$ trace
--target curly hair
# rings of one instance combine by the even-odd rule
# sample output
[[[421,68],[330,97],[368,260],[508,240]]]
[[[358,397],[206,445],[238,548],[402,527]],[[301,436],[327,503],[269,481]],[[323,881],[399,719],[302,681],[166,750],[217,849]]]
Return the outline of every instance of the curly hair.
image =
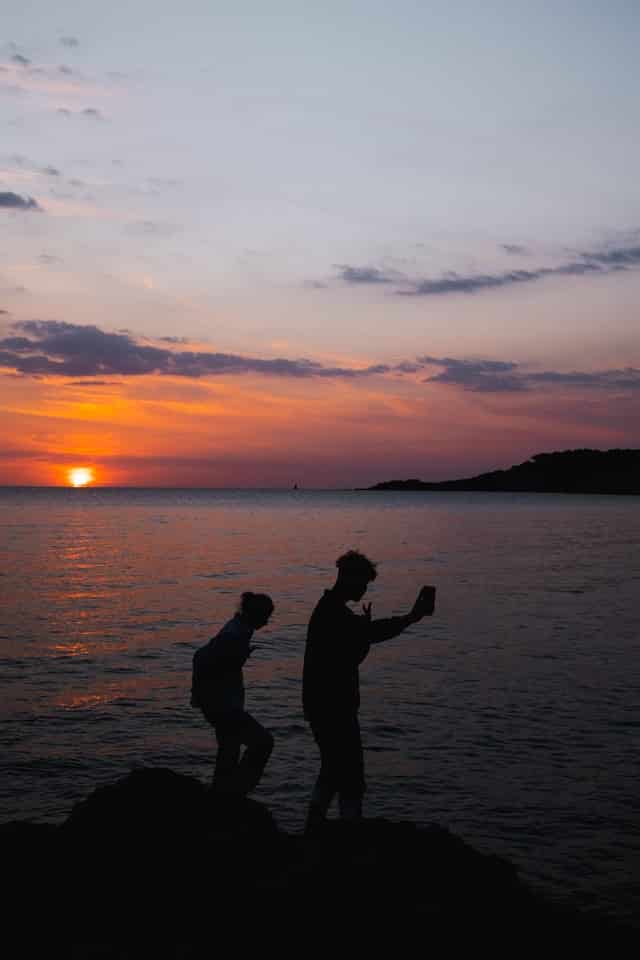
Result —
[[[340,575],[347,577],[362,578],[371,581],[375,580],[377,576],[376,564],[363,554],[355,550],[349,550],[336,560],[336,565]]]

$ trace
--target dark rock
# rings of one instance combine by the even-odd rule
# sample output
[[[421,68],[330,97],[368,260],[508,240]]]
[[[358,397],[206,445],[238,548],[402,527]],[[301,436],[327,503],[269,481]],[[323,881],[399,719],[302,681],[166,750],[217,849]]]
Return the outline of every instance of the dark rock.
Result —
[[[342,952],[350,938],[359,950],[390,946],[398,953],[416,942],[428,946],[460,944],[489,947],[562,946],[573,949],[621,944],[629,932],[611,923],[554,907],[530,893],[508,861],[482,854],[437,825],[420,828],[412,823],[375,819],[352,823],[330,821],[306,837],[280,832],[266,806],[252,800],[229,802],[213,796],[197,780],[162,769],[145,769],[97,790],[76,806],[60,828],[24,823],[9,823],[0,829],[5,874],[10,878],[6,932],[20,933],[23,954],[51,955],[52,951],[83,960],[89,957],[196,956],[212,954],[231,940],[236,950],[294,947],[304,952],[319,947]]]
[[[84,800],[76,804],[61,829],[73,839],[85,839],[90,835],[95,838],[107,838],[111,842],[123,839],[129,840],[132,834],[138,840],[157,840],[159,834],[165,836],[190,831],[203,818],[205,799],[205,787],[195,778],[183,776],[166,769],[145,768],[133,771],[127,776],[113,784],[97,788]]]

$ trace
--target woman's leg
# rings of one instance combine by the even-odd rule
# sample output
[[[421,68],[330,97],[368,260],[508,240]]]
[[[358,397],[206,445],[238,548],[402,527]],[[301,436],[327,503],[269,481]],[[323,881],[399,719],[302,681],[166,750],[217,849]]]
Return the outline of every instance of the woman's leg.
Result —
[[[246,748],[238,766],[236,775],[239,792],[246,794],[254,790],[261,778],[274,746],[274,739],[271,733],[266,729],[248,713],[244,711],[238,732],[241,743],[245,744]]]
[[[223,720],[215,726],[218,748],[213,777],[212,786],[216,793],[236,793],[236,781],[242,741],[235,729],[233,723],[227,724]]]

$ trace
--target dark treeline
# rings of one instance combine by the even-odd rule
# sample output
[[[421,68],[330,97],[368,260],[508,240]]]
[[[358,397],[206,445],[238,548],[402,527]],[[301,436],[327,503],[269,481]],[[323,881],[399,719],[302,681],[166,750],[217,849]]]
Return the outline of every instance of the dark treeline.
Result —
[[[640,495],[640,449],[614,449],[603,451],[588,449],[577,449],[557,452],[535,454],[531,459],[505,470],[496,470],[470,478],[437,482],[425,482],[417,479],[395,480],[379,483],[368,490],[389,490],[535,492],[609,494]]]

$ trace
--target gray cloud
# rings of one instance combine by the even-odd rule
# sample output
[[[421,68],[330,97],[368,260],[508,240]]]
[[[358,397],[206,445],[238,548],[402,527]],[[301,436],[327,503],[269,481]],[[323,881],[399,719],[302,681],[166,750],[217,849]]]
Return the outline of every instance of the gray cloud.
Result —
[[[66,65],[61,65],[58,67],[58,71],[63,74],[68,75],[73,74],[73,69],[70,67]]]
[[[356,267],[343,264],[336,265],[340,272],[340,278],[345,282],[349,284],[384,284],[391,283],[398,280],[398,275],[386,272],[380,269],[373,267]]]
[[[460,275],[454,272],[448,273],[439,278],[422,280],[415,283],[412,289],[397,291],[399,295],[410,296],[425,296],[452,293],[465,293],[470,294],[485,290],[532,282],[553,276],[582,276],[590,274],[610,272],[605,263],[594,256],[590,260],[570,262],[556,267],[540,268],[533,270],[518,270],[495,274]],[[627,269],[623,266],[614,269]]]
[[[613,392],[640,391],[640,369],[634,368],[594,371],[552,371],[532,372],[514,361],[425,356],[394,364],[372,364],[365,368],[332,367],[307,359],[264,359],[241,355],[188,350],[175,350],[150,342],[140,342],[128,331],[106,332],[94,326],[82,326],[64,322],[35,320],[13,323],[11,335],[0,340],[0,367],[31,377],[54,376],[73,378],[76,386],[96,386],[113,385],[116,376],[162,375],[195,379],[223,375],[252,373],[294,379],[357,379],[371,376],[416,374],[426,367],[438,367],[439,371],[424,379],[427,383],[455,387],[477,393],[504,394],[560,387]],[[166,336],[156,342],[180,346],[185,345],[183,338]]]
[[[469,391],[487,393],[521,392],[547,386],[559,386],[601,390],[640,390],[640,369],[632,368],[584,372],[578,371],[552,371],[530,372],[517,363],[509,361],[469,360],[446,357],[440,358],[425,356],[417,359],[421,364],[438,366],[442,368],[439,374],[426,378],[425,382],[457,386]]]
[[[409,361],[404,361],[396,365],[392,368],[393,372],[409,374],[418,372],[425,364],[423,360],[415,362]]]
[[[66,384],[66,386],[81,387],[106,386],[116,386],[121,384],[121,381],[111,380],[82,380],[78,381],[72,381]]]
[[[62,46],[69,47],[75,47],[79,46],[79,40],[74,36],[62,36],[59,41]]]
[[[625,268],[640,264],[640,246],[631,246],[614,248],[607,251],[595,252],[584,252],[580,254],[587,262],[601,265],[604,267],[621,267]]]
[[[400,288],[393,291],[399,296],[436,296],[461,293],[472,294],[483,291],[539,281],[551,277],[565,276],[580,277],[591,275],[603,275],[633,269],[640,266],[640,245],[597,251],[584,251],[576,254],[576,259],[554,266],[512,270],[492,273],[464,274],[453,271],[447,272],[437,277],[412,279],[398,272],[370,266],[356,267],[343,264],[338,266],[341,280],[351,285],[396,284]],[[502,248],[511,255],[528,253],[527,248],[512,244],[503,244]]]
[[[546,371],[527,374],[527,380],[531,385],[545,384],[616,390],[621,389],[640,389],[640,368],[627,367],[629,368],[590,372],[573,371],[569,372]]]
[[[31,65],[31,60],[19,53],[12,54],[11,60],[12,62],[25,67]]]
[[[27,211],[40,211],[42,209],[33,197],[24,197],[12,192],[0,192],[0,208]]]
[[[507,244],[501,244],[500,246],[502,250],[511,255],[524,255],[528,254],[528,250],[525,246],[518,244]]]
[[[73,111],[64,107],[59,107],[56,112],[66,117],[75,116],[82,116],[96,120],[104,120],[105,118],[104,114],[99,109],[92,107],[87,107],[79,111]]]
[[[440,383],[459,386],[475,392],[512,392],[526,389],[526,385],[517,372],[518,364],[509,361],[475,360],[456,359],[448,357],[440,358],[425,356],[418,359],[421,363],[443,367],[440,373],[427,378],[425,382]]]
[[[56,177],[60,176],[60,170],[51,165],[42,168],[42,173],[47,175]]]
[[[462,275],[452,272],[446,274],[439,278],[431,280],[427,279],[416,282],[412,289],[399,291],[399,295],[410,296],[423,296],[453,293],[472,293],[482,290],[531,281],[538,279],[549,271],[528,271],[520,270],[494,275]]]
[[[226,374],[256,373],[287,378],[357,378],[390,372],[393,368],[386,365],[373,365],[364,369],[331,367],[306,359],[261,359],[230,354],[195,351],[175,351],[138,342],[127,333],[107,333],[94,326],[82,326],[58,321],[26,321],[13,325],[16,334],[0,340],[0,367],[9,367],[23,374],[34,376],[43,375],[88,378],[97,376],[158,374],[194,378]]]

